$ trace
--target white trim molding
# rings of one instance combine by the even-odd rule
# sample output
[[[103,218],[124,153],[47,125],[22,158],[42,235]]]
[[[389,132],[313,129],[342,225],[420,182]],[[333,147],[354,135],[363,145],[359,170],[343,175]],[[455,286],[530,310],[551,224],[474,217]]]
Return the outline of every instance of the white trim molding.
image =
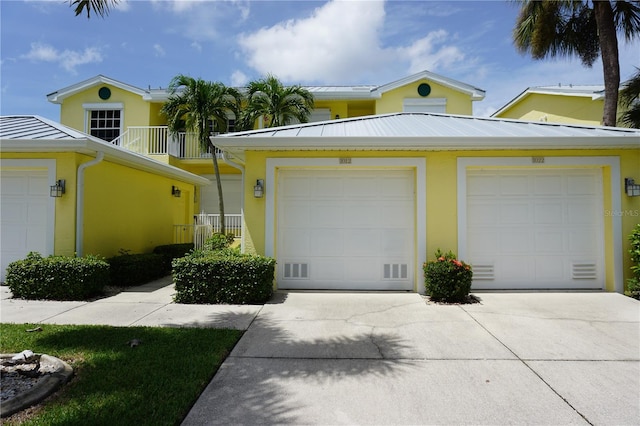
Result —
[[[610,171],[610,182],[611,206],[603,206],[614,211],[621,211],[621,195],[620,160],[618,156],[569,157],[545,156],[543,164],[537,163],[534,157],[529,156],[525,157],[460,157],[457,161],[458,250],[460,258],[466,257],[467,235],[467,189],[466,185],[468,168],[527,169],[562,168],[560,167],[573,168],[579,167],[598,168],[608,167]],[[612,220],[614,290],[619,293],[624,292],[623,271],[623,261],[622,218],[615,215]],[[605,258],[608,253],[604,253]]]

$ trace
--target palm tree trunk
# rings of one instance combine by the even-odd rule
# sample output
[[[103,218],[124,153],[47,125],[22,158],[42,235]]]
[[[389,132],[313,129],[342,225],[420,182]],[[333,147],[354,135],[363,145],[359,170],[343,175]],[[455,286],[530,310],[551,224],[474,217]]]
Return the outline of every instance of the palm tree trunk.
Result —
[[[603,118],[602,124],[605,126],[615,126],[617,119],[618,94],[620,83],[620,75],[619,58],[617,37],[612,7],[610,1],[594,1],[593,4],[596,21],[598,29],[598,34],[602,60],[605,91]]]
[[[220,234],[226,235],[225,217],[223,196],[222,187],[220,176],[219,168],[215,146],[210,142],[209,143],[212,154],[215,175],[217,186],[219,202],[220,220]]]

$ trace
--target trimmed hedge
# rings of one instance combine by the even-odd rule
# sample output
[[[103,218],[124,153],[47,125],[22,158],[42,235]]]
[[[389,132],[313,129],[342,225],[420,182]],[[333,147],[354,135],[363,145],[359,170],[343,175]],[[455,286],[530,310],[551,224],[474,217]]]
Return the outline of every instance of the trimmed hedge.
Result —
[[[143,284],[165,276],[169,273],[166,268],[166,257],[161,254],[148,253],[146,254],[126,254],[110,258],[107,260],[110,266],[110,270],[111,284],[118,287],[126,287]]]
[[[463,302],[469,294],[472,282],[472,271],[471,266],[462,261],[457,260],[455,254],[450,251],[446,254],[437,249],[436,255],[436,260],[424,263],[423,268],[424,272],[426,293],[435,301],[454,302]]]
[[[163,255],[165,259],[165,271],[168,275],[171,272],[172,266],[171,266],[173,259],[183,257],[190,253],[194,248],[194,243],[183,243],[181,244],[174,244],[164,245],[158,246],[154,248],[153,253]]]
[[[633,263],[631,267],[633,277],[627,280],[627,289],[625,292],[626,295],[634,298],[640,300],[640,224],[637,224],[636,226],[629,236],[630,246],[629,252],[631,261]]]
[[[220,251],[206,251],[193,254],[173,261],[173,275],[176,289],[175,302],[190,304],[262,304],[268,301],[273,293],[273,284],[275,269],[275,259],[258,256],[236,254],[231,250],[227,249]]]
[[[90,255],[83,257],[54,256],[42,257],[39,253],[30,252],[25,259],[10,263],[7,268],[6,283],[9,287],[14,297],[28,299],[67,300],[85,300],[100,293],[109,282],[109,264],[99,257]]]

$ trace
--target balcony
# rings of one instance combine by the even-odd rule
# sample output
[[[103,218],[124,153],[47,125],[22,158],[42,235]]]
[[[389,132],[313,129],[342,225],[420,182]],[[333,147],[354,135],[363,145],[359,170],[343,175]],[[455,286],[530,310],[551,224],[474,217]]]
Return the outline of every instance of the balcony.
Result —
[[[202,159],[211,158],[212,154],[209,148],[206,152],[202,152],[195,133],[187,132],[180,132],[176,134],[170,134],[168,130],[167,126],[131,126],[121,135],[110,143],[133,152],[144,155],[170,155],[182,159]],[[217,158],[221,158],[222,152],[216,149]]]

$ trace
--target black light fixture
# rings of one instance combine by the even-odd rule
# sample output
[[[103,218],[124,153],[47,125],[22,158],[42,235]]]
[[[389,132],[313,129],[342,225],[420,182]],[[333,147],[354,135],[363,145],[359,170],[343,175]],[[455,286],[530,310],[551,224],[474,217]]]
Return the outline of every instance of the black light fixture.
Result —
[[[181,197],[181,190],[176,186],[172,186],[172,188],[171,192],[172,196],[177,197]]]
[[[65,192],[65,180],[63,179],[58,179],[54,185],[50,186],[50,196],[53,197],[57,197],[55,198],[61,197]]]
[[[257,198],[262,198],[264,194],[264,180],[262,179],[258,179],[255,186],[254,187],[254,197]]]
[[[340,119],[340,115],[338,114],[336,114],[335,117],[336,120]]]
[[[640,196],[640,184],[636,184],[634,179],[630,178],[625,178],[625,191],[626,195],[631,197],[636,196]]]

